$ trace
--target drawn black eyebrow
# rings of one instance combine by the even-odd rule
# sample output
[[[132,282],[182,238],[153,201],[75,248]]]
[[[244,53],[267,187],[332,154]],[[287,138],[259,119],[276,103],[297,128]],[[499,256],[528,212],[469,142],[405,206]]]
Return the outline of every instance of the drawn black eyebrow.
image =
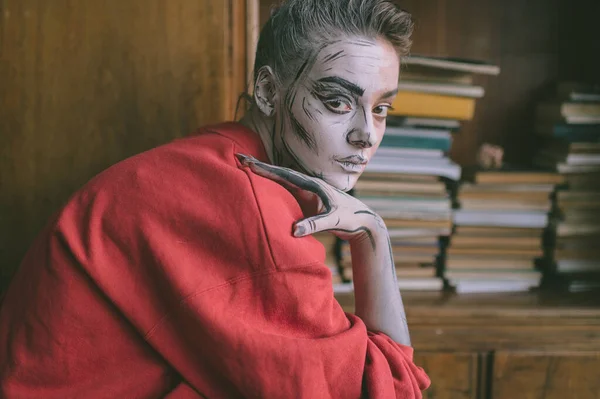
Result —
[[[358,96],[363,96],[365,90],[359,86],[347,80],[340,77],[334,76],[329,77],[325,77],[318,80],[317,82],[324,83],[331,83],[336,84],[344,88],[354,94]]]
[[[384,93],[382,95],[380,98],[382,99],[391,97],[395,95],[399,92],[399,89],[397,88],[392,90],[391,90]]]

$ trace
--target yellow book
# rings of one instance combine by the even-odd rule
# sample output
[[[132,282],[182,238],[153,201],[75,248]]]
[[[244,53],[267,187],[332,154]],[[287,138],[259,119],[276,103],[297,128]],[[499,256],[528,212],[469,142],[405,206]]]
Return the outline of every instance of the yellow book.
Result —
[[[399,92],[395,100],[392,105],[393,109],[388,112],[389,115],[402,116],[415,116],[464,120],[470,120],[473,118],[475,106],[475,99],[471,98],[450,96],[412,92]]]
[[[410,68],[405,68],[400,71],[400,81],[409,80],[416,81],[439,82],[469,85],[473,85],[473,74],[465,72],[445,70],[431,70],[431,68],[424,69],[420,69],[415,66],[411,66]]]

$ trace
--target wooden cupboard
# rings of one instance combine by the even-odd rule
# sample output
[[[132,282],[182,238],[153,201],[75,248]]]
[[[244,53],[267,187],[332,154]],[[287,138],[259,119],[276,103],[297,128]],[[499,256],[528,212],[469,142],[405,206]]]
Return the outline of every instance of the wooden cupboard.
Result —
[[[434,293],[426,294],[404,293],[404,299],[411,336],[415,352],[415,361],[427,371],[433,383],[424,394],[424,398],[479,399],[600,399],[600,292],[588,294],[554,294],[542,293],[459,295]],[[346,311],[353,311],[352,295],[340,294],[336,297]]]
[[[600,397],[600,352],[591,350],[580,352],[561,351],[557,347],[557,351],[539,352],[515,351],[499,351],[494,358],[494,371],[491,377],[492,397],[497,398],[520,397],[525,399],[594,398]],[[522,396],[515,396],[518,392]]]
[[[190,133],[203,125],[233,119],[238,95],[246,89],[246,0],[128,0],[80,1],[0,0],[0,293],[7,283],[34,237],[50,217],[70,195],[96,174],[122,159]]]
[[[462,352],[458,351],[444,351],[416,352],[414,358],[415,363],[424,368],[427,372],[432,381],[432,385],[424,394],[424,398],[453,399],[474,399],[482,397],[479,390],[484,386],[481,380],[484,369],[485,354],[474,352]]]

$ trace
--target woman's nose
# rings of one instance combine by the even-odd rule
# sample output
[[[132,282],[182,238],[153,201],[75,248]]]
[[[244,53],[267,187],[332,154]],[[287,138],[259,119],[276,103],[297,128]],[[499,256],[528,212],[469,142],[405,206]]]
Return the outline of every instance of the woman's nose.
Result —
[[[347,136],[347,142],[352,145],[359,148],[371,148],[377,143],[377,139],[373,121],[373,117],[367,109],[363,109],[362,112],[358,112],[355,116],[355,122],[354,126]]]
[[[352,145],[359,148],[369,148],[373,147],[374,143],[372,134],[364,129],[358,128],[353,128],[347,136],[347,142]]]

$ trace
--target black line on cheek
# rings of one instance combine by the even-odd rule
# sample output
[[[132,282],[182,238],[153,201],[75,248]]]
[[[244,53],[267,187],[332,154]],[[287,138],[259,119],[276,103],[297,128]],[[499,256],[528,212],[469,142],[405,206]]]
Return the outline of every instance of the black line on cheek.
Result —
[[[306,130],[301,126],[294,116],[292,110],[292,105],[294,104],[297,92],[297,86],[299,81],[304,79],[304,75],[310,71],[316,61],[318,56],[324,48],[340,40],[329,42],[324,44],[309,57],[299,69],[295,78],[292,82],[284,100],[284,104],[286,105],[293,132],[310,148],[318,155],[318,149],[314,137],[310,136]],[[295,155],[291,150],[284,139],[282,137],[283,145],[288,153],[294,160],[298,166],[305,172],[308,172],[304,166],[300,163]],[[283,117],[282,120],[282,129],[280,134],[283,135]]]
[[[299,170],[300,172],[308,176],[318,177],[316,174],[308,170],[300,161],[291,149],[287,144],[288,143],[284,140],[283,142],[283,146],[287,152],[287,153],[292,159],[294,163],[295,161],[295,165]]]
[[[285,105],[289,113],[290,111],[291,113],[292,106],[295,100],[297,92],[296,84],[292,85],[294,86],[290,86],[290,88],[286,96],[285,101]]]
[[[306,107],[306,97],[304,97],[302,101],[302,107],[304,112],[307,116],[307,117],[313,121],[317,121],[316,120],[309,110]]]
[[[290,85],[290,89],[286,96],[285,102],[289,116],[290,121],[293,132],[313,151],[318,154],[318,149],[315,140],[297,120],[292,111],[292,107],[295,101],[297,90],[298,81],[302,78],[302,73],[310,70],[309,66],[312,67],[320,51],[317,51],[314,55],[309,58],[302,66],[294,82]]]
[[[297,120],[290,110],[290,121],[294,132],[300,139],[302,141],[312,150],[318,155],[318,149],[314,137],[308,132],[306,130]]]

